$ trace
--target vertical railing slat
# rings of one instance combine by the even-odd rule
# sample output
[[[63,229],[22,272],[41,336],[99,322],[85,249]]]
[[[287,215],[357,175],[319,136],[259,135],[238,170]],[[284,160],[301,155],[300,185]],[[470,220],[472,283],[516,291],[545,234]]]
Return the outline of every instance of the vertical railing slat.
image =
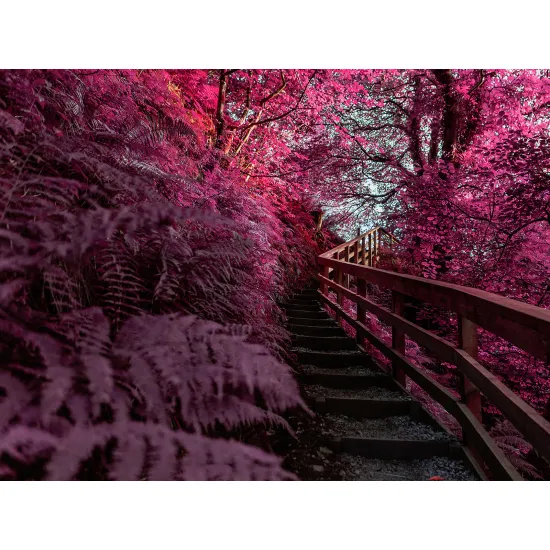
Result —
[[[335,268],[335,275],[334,279],[335,281],[338,285],[342,285],[342,273],[340,269],[339,268]],[[343,297],[340,291],[338,289],[337,292],[337,302],[340,307],[343,303]],[[341,325],[341,318],[339,314],[338,310],[336,310],[336,319]],[[339,258],[339,253],[335,253],[334,257],[337,261]]]
[[[365,324],[366,318],[366,308],[358,302],[357,304],[357,321],[361,323],[361,324]],[[366,297],[366,280],[358,278],[357,281],[357,295],[362,297]],[[359,345],[362,345],[364,339],[357,330],[356,340]]]
[[[323,295],[328,297],[328,287],[323,281],[320,285],[320,290]],[[328,279],[329,277],[330,268],[327,266],[323,266],[322,271],[322,275],[326,278]]]
[[[459,347],[474,358],[477,358],[478,343],[477,332],[477,325],[471,321],[462,316],[458,315],[458,325]],[[460,386],[461,396],[465,403],[480,422],[482,417],[481,410],[481,395],[479,391],[464,375],[460,374]]]
[[[372,267],[372,233],[369,233],[369,267]]]
[[[403,355],[405,355],[405,333],[396,327],[392,327],[392,348],[394,349]],[[397,315],[403,316],[404,310],[404,295],[396,291],[392,291],[392,311]],[[394,361],[392,365],[392,376],[404,387],[406,383],[406,377],[404,372],[396,362]]]
[[[343,260],[347,263],[349,263],[350,252],[350,248],[349,245],[345,247],[344,252],[344,256]],[[350,288],[350,275],[346,273],[344,276],[343,281],[345,288]]]

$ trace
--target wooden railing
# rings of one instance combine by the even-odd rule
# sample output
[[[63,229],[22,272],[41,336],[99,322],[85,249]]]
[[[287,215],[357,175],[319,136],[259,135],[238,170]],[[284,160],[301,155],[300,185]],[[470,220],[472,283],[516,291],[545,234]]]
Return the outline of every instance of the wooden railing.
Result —
[[[398,243],[398,239],[393,235],[381,227],[377,227],[362,234],[358,234],[355,238],[328,251],[321,255],[321,257],[328,257],[338,259],[343,259],[348,262],[365,265],[373,267],[378,260],[381,248],[384,240],[391,249],[394,243]]]
[[[321,268],[319,276],[321,299],[334,311],[337,318],[345,321],[356,330],[358,343],[362,345],[366,339],[392,361],[392,373],[397,383],[405,388],[407,376],[421,387],[461,424],[464,442],[478,462],[497,480],[521,480],[521,476],[481,424],[481,393],[493,403],[545,460],[550,461],[550,423],[507,387],[477,361],[477,326],[482,327],[546,363],[550,362],[550,311],[480,290],[382,270],[374,267],[380,254],[382,238],[391,246],[398,240],[382,228],[377,227],[319,256],[318,260]],[[422,328],[404,317],[404,304],[407,296],[457,313],[460,340],[457,345]],[[405,351],[405,336],[409,337],[444,361],[456,365],[461,377],[461,399],[457,398],[443,386],[407,359]],[[392,327],[392,342],[391,347],[366,327],[365,322],[367,311]],[[392,309],[387,309],[367,298],[367,281],[392,292]],[[343,297],[355,303],[358,310],[355,319],[343,309]],[[329,298],[329,288],[337,293],[336,303]],[[350,290],[350,277],[355,280],[356,291]]]

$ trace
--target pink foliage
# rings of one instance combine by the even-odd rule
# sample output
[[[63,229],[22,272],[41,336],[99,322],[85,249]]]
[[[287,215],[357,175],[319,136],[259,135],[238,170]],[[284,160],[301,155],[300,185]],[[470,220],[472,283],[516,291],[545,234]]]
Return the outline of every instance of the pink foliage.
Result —
[[[0,378],[1,471],[6,479],[288,479],[277,458],[237,440],[247,437],[243,427],[263,431],[268,424],[289,428],[279,413],[303,405],[292,372],[281,360],[287,338],[276,302],[311,276],[319,243],[315,234],[314,201],[300,199],[300,192],[274,180],[260,186],[258,179],[245,180],[241,158],[227,164],[227,156],[215,146],[218,75],[216,71],[4,71],[0,73],[0,211],[0,319],[2,367]],[[252,146],[267,134],[275,147],[278,131],[264,129],[246,141]],[[279,77],[277,71],[265,81],[261,72],[254,76],[265,94]],[[287,97],[263,114],[271,116],[295,99]],[[224,116],[232,118],[230,103]],[[284,152],[287,138],[279,141]]]
[[[550,151],[548,142],[550,87],[548,71],[534,70],[380,70],[323,74],[328,81],[340,98],[326,114],[334,130],[321,135],[308,150],[310,173],[320,187],[331,191],[334,207],[345,212],[354,226],[382,225],[397,235],[402,242],[391,256],[382,257],[381,267],[478,288],[546,308],[550,307],[550,183],[548,174]],[[523,352],[489,334],[482,333],[480,360],[543,414],[550,403],[548,365],[528,358]],[[443,336],[456,340],[453,312],[439,312],[416,305],[416,317]]]
[[[479,288],[548,308],[550,259],[549,129],[550,81],[546,70],[218,70],[0,71],[0,324],[3,365],[0,378],[0,428],[6,436],[1,467],[8,477],[45,476],[52,460],[56,477],[90,474],[91,464],[104,466],[104,478],[181,477],[182,460],[172,461],[174,448],[193,466],[191,478],[204,477],[247,477],[244,471],[229,472],[221,449],[235,449],[235,465],[254,464],[254,477],[285,477],[272,460],[229,439],[246,424],[284,423],[278,413],[300,403],[296,388],[283,362],[287,340],[277,302],[305,283],[315,271],[315,256],[338,242],[334,229],[344,234],[379,223],[397,235],[402,243],[391,252],[382,251],[380,267]],[[534,407],[548,415],[550,399],[548,366],[491,335],[481,332],[480,360]],[[457,338],[454,314],[410,302],[407,315],[446,338]],[[410,342],[407,354],[451,389],[456,387],[456,373]],[[128,411],[115,409],[130,396],[132,401],[130,438],[120,436]],[[389,339],[389,330],[369,317],[373,329]],[[496,420],[500,413],[486,404],[486,418]],[[218,367],[214,357],[225,357],[230,373]],[[387,306],[387,296],[371,288],[371,294]],[[203,460],[211,450],[221,469]],[[325,211],[322,231],[315,230],[319,212]],[[190,444],[186,455],[184,436],[198,437]],[[129,454],[142,458],[146,473]],[[159,324],[151,332],[139,323]],[[138,341],[148,342],[147,354]],[[212,349],[212,339],[224,346]]]

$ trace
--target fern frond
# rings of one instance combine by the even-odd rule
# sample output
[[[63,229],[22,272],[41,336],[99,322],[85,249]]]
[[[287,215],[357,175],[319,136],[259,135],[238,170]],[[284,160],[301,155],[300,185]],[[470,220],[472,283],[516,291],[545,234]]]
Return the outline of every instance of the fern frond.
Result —
[[[0,477],[63,479],[287,479],[278,459],[234,442],[209,439],[205,435],[229,436],[242,426],[275,424],[290,428],[278,414],[288,407],[304,406],[289,368],[266,350],[275,350],[283,339],[273,298],[306,262],[289,252],[274,210],[247,194],[231,172],[217,169],[220,152],[206,148],[204,132],[212,130],[205,105],[210,105],[209,88],[199,102],[179,90],[177,103],[165,80],[109,70],[83,79],[74,71],[0,71],[0,352],[3,361],[0,370]],[[295,249],[306,249],[294,234]]]
[[[49,368],[47,374],[48,380],[42,390],[41,401],[42,419],[46,422],[56,415],[57,412],[73,389],[73,373],[65,366],[58,365]]]
[[[43,277],[45,286],[51,297],[51,300],[56,311],[59,314],[63,313],[72,309],[79,308],[81,304],[78,296],[79,292],[78,282],[63,269],[51,265],[44,270]]]
[[[495,441],[499,448],[503,450],[507,457],[517,470],[524,475],[528,475],[535,479],[543,479],[537,469],[524,458],[527,453],[532,449],[532,446],[524,439],[519,431],[507,420],[502,420],[495,425],[489,432]]]
[[[0,284],[0,306],[8,308],[16,298],[21,289],[25,287],[26,283],[24,279],[15,279],[5,283]]]
[[[37,456],[41,456],[45,452],[51,452],[58,446],[58,438],[48,432],[43,430],[22,425],[17,425],[10,428],[0,439],[0,450],[23,464],[27,464],[35,460]]]
[[[85,310],[78,310],[63,317],[63,324],[71,328],[73,333],[72,338],[79,361],[84,368],[84,373],[89,383],[89,390],[92,402],[94,415],[99,415],[101,404],[107,404],[111,402],[114,387],[113,376],[113,369],[110,358],[111,354],[110,323],[100,308],[95,307]]]
[[[102,451],[101,456],[108,457],[106,466],[109,479],[140,480],[146,464],[146,480],[167,480],[176,478],[184,480],[290,480],[296,477],[282,469],[280,458],[250,446],[233,441],[219,440],[173,431],[164,427],[134,422],[129,424],[106,425],[87,428],[74,427],[66,437],[58,438],[42,430],[19,427],[14,427],[5,435],[0,443],[0,450],[22,463],[31,464],[39,457],[50,456],[46,468],[46,477],[50,480],[67,480],[78,479],[85,463],[94,460],[94,450]],[[111,453],[107,450],[112,441],[116,449]]]
[[[57,445],[52,457],[47,466],[47,479],[54,481],[61,481],[74,479],[78,473],[81,465],[84,461],[90,457],[94,448],[106,444],[110,438],[110,434],[103,428],[87,428],[80,426],[75,426],[64,438],[57,442]]]
[[[254,397],[256,390],[260,393],[268,411],[275,412],[294,407],[305,406],[297,396],[297,386],[288,367],[280,363],[261,346],[247,343],[244,337],[236,336],[234,327],[230,330],[211,322],[199,321],[194,316],[173,315],[151,317],[146,315],[130,319],[121,329],[115,342],[115,353],[129,358],[131,367],[144,371],[147,365],[155,375],[155,379],[165,402],[178,396],[184,421],[198,431],[214,425],[216,421],[229,429],[239,424],[269,420],[284,425],[284,420],[266,413],[256,406]],[[227,408],[233,412],[224,413]]]
[[[174,479],[177,467],[177,459],[178,449],[176,443],[176,439],[170,431],[162,430],[148,430],[147,439],[150,446],[149,459],[150,465],[148,469],[148,480],[153,481],[168,481]]]
[[[215,480],[224,481],[235,480],[246,481],[263,480],[268,481],[291,480],[298,479],[293,475],[281,468],[281,461],[278,457],[266,453],[257,448],[231,441],[215,440],[194,436],[182,436],[181,441],[186,452],[182,462],[182,473],[179,479],[197,481],[206,481]]]
[[[6,372],[0,372],[0,434],[18,414],[22,410],[29,404],[32,399],[32,393],[28,390],[24,384],[12,375]]]
[[[133,315],[139,315],[143,310],[143,300],[146,290],[137,268],[136,261],[131,252],[126,245],[117,239],[112,245],[97,254],[96,261],[99,267],[98,271],[100,284],[100,301],[115,327],[118,327],[123,320]]]
[[[147,440],[141,435],[130,430],[124,439],[119,439],[114,452],[113,464],[109,476],[111,480],[130,481],[134,481],[142,479],[142,474],[144,470],[147,456]],[[174,479],[171,476],[168,480]]]

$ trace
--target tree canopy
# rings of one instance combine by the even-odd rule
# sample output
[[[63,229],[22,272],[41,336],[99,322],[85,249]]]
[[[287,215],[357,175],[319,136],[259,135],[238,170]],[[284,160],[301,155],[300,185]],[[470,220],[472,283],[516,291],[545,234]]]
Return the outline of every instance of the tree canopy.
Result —
[[[316,256],[357,229],[381,224],[400,238],[400,246],[384,259],[386,268],[479,288],[546,308],[550,307],[550,74],[541,70],[262,70],[216,69],[208,70],[44,70],[0,72],[0,321],[2,357],[0,412],[4,477],[68,478],[88,475],[92,464],[110,478],[286,478],[275,457],[253,447],[243,426],[286,425],[279,413],[303,405],[285,360],[287,338],[276,301],[301,287],[316,271]],[[550,395],[548,366],[485,333],[479,358],[541,413],[547,411]],[[430,312],[434,329],[445,334],[456,330],[456,322],[444,312]],[[441,380],[452,387],[455,372],[418,354],[417,361],[437,370]]]

